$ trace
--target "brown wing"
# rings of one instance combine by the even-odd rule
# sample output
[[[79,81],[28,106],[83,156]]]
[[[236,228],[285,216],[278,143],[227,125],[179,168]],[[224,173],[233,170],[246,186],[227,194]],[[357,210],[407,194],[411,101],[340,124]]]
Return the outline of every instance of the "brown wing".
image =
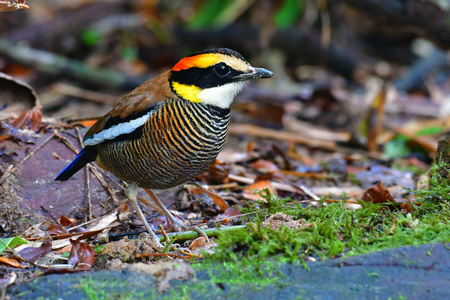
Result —
[[[94,124],[85,135],[84,139],[103,130],[108,119],[118,117],[123,120],[132,113],[143,111],[155,103],[163,101],[168,98],[173,98],[178,97],[171,90],[169,82],[170,70],[142,84],[127,95],[110,111],[101,119]]]

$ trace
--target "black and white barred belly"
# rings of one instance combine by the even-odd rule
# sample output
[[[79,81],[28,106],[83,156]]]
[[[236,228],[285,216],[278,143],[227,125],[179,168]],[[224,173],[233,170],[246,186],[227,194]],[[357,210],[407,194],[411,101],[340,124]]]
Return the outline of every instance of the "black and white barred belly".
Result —
[[[230,120],[230,110],[178,99],[173,99],[167,101],[151,113],[137,136],[130,140],[112,141],[98,148],[98,159],[104,167],[123,180],[137,182],[140,187],[162,189],[172,187],[190,180],[207,169],[217,156],[223,147],[226,137]]]

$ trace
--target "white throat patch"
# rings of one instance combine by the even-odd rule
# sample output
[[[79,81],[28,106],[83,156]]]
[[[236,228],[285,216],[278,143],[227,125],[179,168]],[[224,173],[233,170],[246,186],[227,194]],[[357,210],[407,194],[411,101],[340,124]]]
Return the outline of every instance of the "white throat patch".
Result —
[[[226,84],[221,86],[210,88],[205,89],[196,95],[201,101],[201,103],[216,106],[223,109],[229,108],[234,99],[237,94],[241,91],[245,84],[242,80],[241,82],[235,82]]]

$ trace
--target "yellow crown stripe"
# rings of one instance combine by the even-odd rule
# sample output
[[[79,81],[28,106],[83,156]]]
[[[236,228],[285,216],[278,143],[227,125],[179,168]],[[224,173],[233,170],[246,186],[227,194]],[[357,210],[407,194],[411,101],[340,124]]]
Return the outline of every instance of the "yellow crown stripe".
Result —
[[[184,58],[177,63],[172,69],[172,71],[179,71],[188,69],[193,67],[202,68],[206,68],[215,64],[219,63],[221,60],[221,56],[220,56],[216,54],[208,53],[210,54],[201,54],[189,57]]]
[[[202,89],[198,87],[193,85],[189,85],[181,84],[177,82],[172,82],[172,87],[175,93],[181,97],[189,101],[194,102],[201,102],[197,95],[202,91]]]

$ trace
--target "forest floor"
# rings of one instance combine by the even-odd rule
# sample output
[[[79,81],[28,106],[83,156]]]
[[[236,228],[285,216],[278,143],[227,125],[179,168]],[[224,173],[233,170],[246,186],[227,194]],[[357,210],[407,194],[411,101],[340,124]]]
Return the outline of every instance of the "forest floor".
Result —
[[[450,281],[450,137],[450,85],[446,52],[420,39],[409,45],[413,32],[446,34],[447,28],[412,30],[402,39],[364,16],[338,2],[330,3],[330,16],[340,21],[330,42],[326,10],[311,7],[292,19],[292,29],[278,25],[278,16],[267,15],[271,1],[248,1],[248,7],[215,7],[227,13],[228,26],[196,29],[183,14],[199,14],[190,20],[209,20],[200,4],[185,11],[185,1],[167,7],[156,1],[126,1],[75,2],[71,8],[59,1],[38,4],[23,20],[8,14],[0,22],[7,30],[0,41],[0,299],[111,299],[155,298],[318,299],[342,298],[365,299],[446,298]],[[65,182],[53,181],[83,147],[82,139],[89,127],[137,85],[174,65],[193,48],[237,46],[254,66],[268,68],[276,74],[275,78],[250,83],[236,98],[231,109],[232,118],[226,145],[209,169],[181,186],[154,192],[182,224],[199,226],[210,238],[198,237],[196,232],[170,233],[171,225],[143,189],[138,196],[149,224],[160,230],[158,236],[166,247],[162,252],[152,248],[142,224],[125,195],[125,184],[93,163]],[[411,5],[403,27],[417,29],[416,18],[430,15],[414,8],[418,1],[399,1],[397,5]],[[256,25],[252,22],[274,18],[274,22]],[[285,5],[282,21],[293,10]],[[13,9],[4,0],[0,9]],[[438,25],[443,12],[430,25]],[[199,1],[216,5],[223,1]],[[373,1],[358,1],[363,6]]]

